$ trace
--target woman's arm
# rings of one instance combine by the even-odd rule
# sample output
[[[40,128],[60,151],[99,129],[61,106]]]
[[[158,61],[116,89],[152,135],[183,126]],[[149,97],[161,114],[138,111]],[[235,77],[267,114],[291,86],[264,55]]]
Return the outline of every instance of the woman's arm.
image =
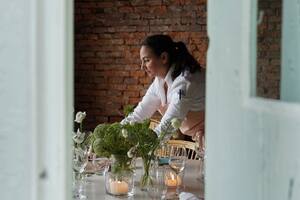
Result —
[[[161,103],[161,101],[158,95],[157,96],[156,85],[156,79],[150,86],[142,100],[134,110],[135,111],[121,121],[122,124],[132,122],[142,122],[142,121],[151,117],[159,107]]]

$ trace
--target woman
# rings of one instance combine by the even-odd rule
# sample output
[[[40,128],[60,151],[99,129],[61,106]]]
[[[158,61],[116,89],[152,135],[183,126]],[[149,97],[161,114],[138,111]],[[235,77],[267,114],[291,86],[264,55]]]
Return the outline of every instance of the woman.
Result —
[[[205,89],[205,74],[201,70],[200,64],[198,63],[188,51],[184,43],[182,42],[174,42],[169,35],[153,35],[146,38],[143,42],[140,50],[141,68],[146,71],[149,76],[155,78],[153,82],[150,86],[142,100],[135,109],[133,113],[124,119],[121,123],[136,122],[140,122],[150,117],[158,110],[163,116],[159,124],[154,130],[158,135],[165,121],[176,117],[182,121],[180,129],[182,133],[193,137],[196,134],[202,136],[204,128]]]

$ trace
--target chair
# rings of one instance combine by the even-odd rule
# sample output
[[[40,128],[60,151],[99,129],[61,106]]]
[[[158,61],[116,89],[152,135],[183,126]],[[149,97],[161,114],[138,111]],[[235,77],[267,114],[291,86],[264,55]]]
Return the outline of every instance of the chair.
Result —
[[[170,153],[170,149],[176,147],[185,147],[187,155],[187,158],[190,159],[194,160],[199,159],[196,152],[196,146],[195,142],[186,141],[182,140],[169,140],[166,145],[167,145],[167,149],[166,147],[162,147],[165,149],[158,149],[157,152],[158,156],[169,156]],[[150,119],[150,123],[149,128],[153,129],[160,123],[159,121],[154,119]]]
[[[160,122],[159,121],[154,119],[150,119],[150,123],[149,128],[153,130],[153,129],[157,128],[156,127]]]
[[[186,141],[182,140],[169,140],[166,145],[156,151],[156,154],[161,157],[165,157],[170,156],[171,149],[173,148],[177,148],[184,147],[186,150],[186,155],[187,159],[194,160],[195,160],[199,159],[196,152],[195,147],[195,142]]]

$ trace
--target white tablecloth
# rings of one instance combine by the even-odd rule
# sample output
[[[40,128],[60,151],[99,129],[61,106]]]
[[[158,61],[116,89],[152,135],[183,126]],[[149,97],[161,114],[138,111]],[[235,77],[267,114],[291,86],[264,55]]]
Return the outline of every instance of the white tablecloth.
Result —
[[[186,164],[184,178],[184,182],[183,180],[184,185],[182,189],[182,191],[189,192],[194,194],[198,197],[203,197],[204,195],[204,184],[199,178],[197,179],[199,171],[199,167],[200,161],[198,160],[188,160]],[[88,197],[89,200],[110,200],[121,199],[118,197],[116,197],[106,194],[105,190],[104,181],[104,176],[93,175],[91,176],[86,178],[86,193]],[[140,184],[136,183],[134,188],[135,192],[134,191],[134,196],[126,198],[129,199],[143,200],[147,199],[151,199],[145,191],[141,191],[139,187],[137,186]],[[141,166],[138,166],[136,173],[137,174],[135,180],[138,181],[141,175]],[[142,162],[138,162],[136,163],[140,163]]]

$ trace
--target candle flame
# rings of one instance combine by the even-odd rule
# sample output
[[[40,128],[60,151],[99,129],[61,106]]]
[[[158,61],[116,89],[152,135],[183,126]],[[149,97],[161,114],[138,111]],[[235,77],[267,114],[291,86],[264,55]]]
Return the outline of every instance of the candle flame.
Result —
[[[171,179],[174,180],[175,180],[175,177],[173,173],[171,173]]]

